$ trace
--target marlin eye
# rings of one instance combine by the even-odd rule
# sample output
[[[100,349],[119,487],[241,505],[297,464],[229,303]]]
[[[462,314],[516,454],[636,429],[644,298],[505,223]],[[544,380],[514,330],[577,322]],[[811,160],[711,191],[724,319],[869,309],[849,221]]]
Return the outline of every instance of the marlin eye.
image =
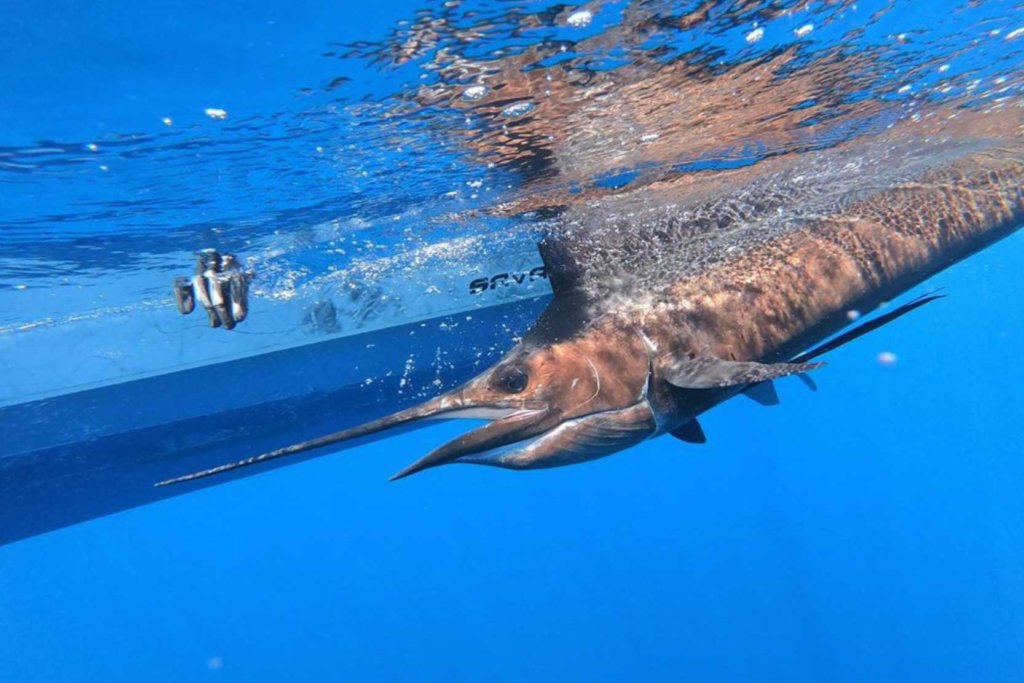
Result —
[[[498,380],[503,389],[510,393],[519,393],[525,390],[529,380],[529,376],[525,370],[517,366],[513,366],[504,372]]]

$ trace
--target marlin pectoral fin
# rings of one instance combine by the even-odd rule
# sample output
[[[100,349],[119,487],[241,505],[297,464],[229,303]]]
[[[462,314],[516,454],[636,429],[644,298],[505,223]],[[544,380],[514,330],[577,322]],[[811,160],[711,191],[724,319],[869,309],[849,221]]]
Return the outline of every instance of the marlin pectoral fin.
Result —
[[[769,381],[757,384],[744,391],[743,395],[753,400],[763,406],[774,406],[780,403],[779,397],[773,382]]]
[[[670,434],[674,437],[688,443],[697,444],[706,444],[707,438],[698,420],[694,419],[671,431]]]
[[[807,372],[819,368],[822,363],[784,363],[766,364],[754,362],[727,361],[705,353],[673,357],[664,357],[658,365],[659,375],[672,385],[687,389],[708,389],[760,383],[785,376]]]

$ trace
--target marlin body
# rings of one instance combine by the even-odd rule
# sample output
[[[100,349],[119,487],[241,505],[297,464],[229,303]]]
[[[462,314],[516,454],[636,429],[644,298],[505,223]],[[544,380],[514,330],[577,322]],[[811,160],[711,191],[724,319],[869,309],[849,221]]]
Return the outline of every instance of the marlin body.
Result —
[[[779,167],[754,179],[726,175],[729,192],[687,188],[687,194],[705,198],[680,203],[681,189],[670,182],[632,194],[570,207],[544,229],[538,245],[554,290],[554,299],[522,341],[495,365],[460,387],[424,403],[370,423],[161,484],[190,480],[347,440],[424,418],[484,417],[491,422],[437,448],[393,477],[399,478],[439,465],[458,462],[526,469],[565,465],[603,457],[665,433],[693,443],[705,440],[697,419],[701,413],[742,392],[766,404],[775,401],[772,379],[795,374],[814,384],[806,374],[821,366],[812,359],[936,297],[920,298],[822,343],[849,325],[852,311],[870,311],[945,268],[1014,231],[1024,219],[1024,147],[1015,135],[1010,143],[884,143],[864,155],[841,150],[820,154],[809,164]]]

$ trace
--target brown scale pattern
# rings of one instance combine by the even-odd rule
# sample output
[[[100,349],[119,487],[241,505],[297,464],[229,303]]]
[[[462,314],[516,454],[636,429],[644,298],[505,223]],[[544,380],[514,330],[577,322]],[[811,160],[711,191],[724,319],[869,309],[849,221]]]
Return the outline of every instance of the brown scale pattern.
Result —
[[[721,358],[774,361],[794,354],[847,324],[846,311],[876,306],[959,260],[1016,230],[1024,216],[1024,146],[1011,146],[978,153],[923,174],[919,179],[898,185],[848,206],[841,214],[821,218],[671,286],[661,305],[652,308],[644,328],[664,348],[710,349]],[[621,327],[635,312],[614,316]]]

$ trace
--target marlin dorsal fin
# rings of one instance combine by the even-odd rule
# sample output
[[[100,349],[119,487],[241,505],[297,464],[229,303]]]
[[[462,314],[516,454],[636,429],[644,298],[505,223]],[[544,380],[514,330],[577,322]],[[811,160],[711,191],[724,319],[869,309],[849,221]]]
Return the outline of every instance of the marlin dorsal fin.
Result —
[[[592,318],[590,296],[583,285],[583,268],[576,256],[578,251],[585,249],[585,245],[548,233],[538,241],[538,250],[544,264],[546,274],[554,295],[553,299],[524,338],[525,343],[544,344],[567,338],[579,332]]]
[[[707,352],[697,354],[665,355],[658,361],[658,374],[669,383],[680,388],[693,389],[706,389],[755,384],[790,375],[804,373],[821,367],[822,363],[782,363],[766,364],[754,362],[729,361],[718,358]]]
[[[573,250],[565,238],[560,239],[551,233],[541,238],[537,245],[549,282],[556,297],[577,289],[582,279],[582,268],[573,255]]]

